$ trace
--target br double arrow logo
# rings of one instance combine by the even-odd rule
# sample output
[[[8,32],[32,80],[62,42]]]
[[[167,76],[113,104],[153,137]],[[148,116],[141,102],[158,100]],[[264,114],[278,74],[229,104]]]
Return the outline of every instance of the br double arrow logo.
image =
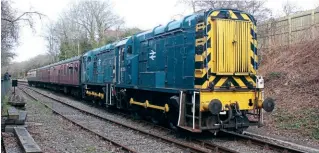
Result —
[[[156,52],[153,50],[150,51],[152,52],[148,54],[150,54],[149,58],[153,60],[156,58]]]

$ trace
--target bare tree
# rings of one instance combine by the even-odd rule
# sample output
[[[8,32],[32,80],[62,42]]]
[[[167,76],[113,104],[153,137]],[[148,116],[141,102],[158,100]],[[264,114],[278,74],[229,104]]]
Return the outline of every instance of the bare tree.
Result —
[[[3,66],[8,64],[11,58],[12,58],[16,55],[10,50],[14,47],[13,46],[17,44],[17,42],[19,35],[19,27],[17,23],[18,22],[10,22],[13,21],[16,19],[16,14],[8,1],[1,1],[1,65]]]
[[[7,0],[1,0],[1,65],[4,66],[8,64],[9,64],[10,60],[15,56],[15,54],[12,50],[14,46],[18,45],[19,33],[20,26],[24,26],[20,24],[26,23],[29,27],[33,28],[34,20],[33,18],[35,14],[37,16],[41,19],[42,15],[43,17],[44,15],[38,12],[34,11],[24,12],[19,15],[18,16],[15,9],[11,7],[11,1]]]
[[[292,2],[287,0],[282,6],[282,10],[285,15],[287,16],[295,13],[301,11],[301,8],[296,5],[296,4]]]
[[[111,28],[112,27],[116,28],[124,22],[116,15],[113,12],[111,3],[107,0],[105,1],[101,1],[93,0],[91,1],[80,1],[79,3],[75,3],[69,13],[69,19],[76,24],[80,25],[85,32],[87,32],[88,35],[92,45],[96,47],[102,45],[100,44],[104,43],[105,31]]]
[[[319,2],[318,0],[315,4],[314,7],[315,5],[314,9],[315,7],[315,10],[319,11]]]
[[[6,66],[2,67],[1,74],[4,74],[7,70],[13,77],[17,78],[21,78],[25,77],[26,72],[32,69],[41,67],[42,66],[48,65],[48,64],[52,63],[50,59],[51,58],[50,55],[38,55],[34,57],[29,59],[30,60],[19,62],[14,62]]]
[[[69,8],[62,13],[57,21],[53,23],[50,23],[45,34],[45,36],[47,43],[47,49],[49,54],[54,55],[58,52],[59,61],[73,56],[78,55],[93,48],[99,47],[105,44],[105,43],[119,39],[120,35],[115,36],[117,37],[112,36],[112,39],[108,38],[108,31],[118,31],[123,27],[124,21],[113,12],[111,3],[107,0],[106,1],[90,0],[83,0],[85,1],[72,2]]]
[[[225,8],[241,10],[251,14],[254,15],[255,18],[260,21],[263,21],[268,20],[272,13],[270,9],[266,7],[265,6],[266,1],[252,0],[225,0],[182,0],[181,3],[187,4],[187,5],[192,7],[194,12],[199,11],[196,9],[211,9],[209,8],[216,9]]]
[[[55,24],[48,24],[46,28],[46,32],[44,36],[44,40],[45,39],[47,43],[46,46],[48,54],[52,57],[52,61],[54,62],[58,61],[59,47],[59,40],[57,32],[59,32],[58,31]]]
[[[180,4],[184,4],[188,6],[189,7],[191,7],[193,12],[196,12],[197,11],[196,7],[197,9],[197,3],[199,3],[199,1],[197,0],[179,0],[178,2],[177,0],[177,5]]]

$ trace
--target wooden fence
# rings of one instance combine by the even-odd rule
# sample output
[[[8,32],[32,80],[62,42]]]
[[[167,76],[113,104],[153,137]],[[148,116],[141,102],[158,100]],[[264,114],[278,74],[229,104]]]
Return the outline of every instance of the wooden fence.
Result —
[[[315,10],[311,10],[294,14],[292,15],[276,19],[257,26],[258,36],[258,48],[267,48],[273,46],[279,46],[292,44],[300,42],[314,39],[319,37],[319,9]]]

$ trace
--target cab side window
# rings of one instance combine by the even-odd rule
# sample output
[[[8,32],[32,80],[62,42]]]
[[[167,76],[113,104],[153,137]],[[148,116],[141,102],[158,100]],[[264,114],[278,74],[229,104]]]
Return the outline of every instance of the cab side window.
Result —
[[[121,51],[121,61],[125,60],[124,59],[124,48],[122,48]]]
[[[130,44],[127,49],[127,54],[130,55],[132,54],[132,46]]]

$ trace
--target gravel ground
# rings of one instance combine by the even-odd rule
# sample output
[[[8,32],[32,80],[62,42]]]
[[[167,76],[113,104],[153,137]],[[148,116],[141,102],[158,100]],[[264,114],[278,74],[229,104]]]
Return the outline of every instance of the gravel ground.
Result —
[[[3,139],[4,145],[6,149],[6,152],[9,153],[23,153],[22,149],[19,145],[18,140],[14,135],[13,133],[9,132],[2,132],[2,134],[1,134]]]
[[[175,146],[163,142],[153,138],[136,132],[109,122],[102,120],[90,115],[83,113],[82,112],[49,99],[42,96],[38,94],[34,93],[33,95],[51,106],[56,110],[62,113],[68,118],[86,127],[119,143],[139,152],[184,152]],[[30,93],[34,91],[29,90]]]
[[[213,139],[209,141],[212,143],[226,147],[230,149],[233,149],[239,152],[246,153],[273,153],[276,151],[270,150],[262,150],[262,148],[252,145],[251,146],[247,145],[244,141],[233,141],[225,140],[218,138],[220,139]]]
[[[53,153],[62,152],[67,153],[71,152],[74,153],[79,152],[83,153],[106,152],[123,152],[115,146],[101,139],[93,134],[82,129],[59,116],[52,113],[52,111],[45,107],[41,103],[30,100],[27,100],[26,109],[28,112],[27,123],[29,132],[40,147],[44,151],[42,152]],[[22,92],[19,89],[18,92]]]
[[[60,95],[61,94],[54,94],[50,91],[45,90],[41,90],[37,88],[36,90],[42,93],[50,95],[50,96],[72,105],[86,110],[93,113],[116,121],[142,129],[151,133],[160,134],[160,135],[164,135],[169,138],[176,139],[176,138],[173,134],[165,132],[164,130],[160,130],[156,128],[154,128],[148,124],[144,124],[143,122],[138,122],[135,120],[129,119],[120,115],[111,113],[106,110],[104,110],[90,106],[89,105],[82,102],[77,101],[72,98],[65,97]],[[220,145],[239,151],[240,152],[250,153],[248,152],[254,153],[258,152],[267,153],[271,153],[274,151],[266,150],[259,150],[262,148],[253,145],[249,146],[244,143],[241,141],[224,140],[219,138],[213,138],[208,142]],[[189,145],[196,146],[200,147],[199,146],[195,144],[189,143],[189,142],[185,140],[179,139],[181,141]]]

